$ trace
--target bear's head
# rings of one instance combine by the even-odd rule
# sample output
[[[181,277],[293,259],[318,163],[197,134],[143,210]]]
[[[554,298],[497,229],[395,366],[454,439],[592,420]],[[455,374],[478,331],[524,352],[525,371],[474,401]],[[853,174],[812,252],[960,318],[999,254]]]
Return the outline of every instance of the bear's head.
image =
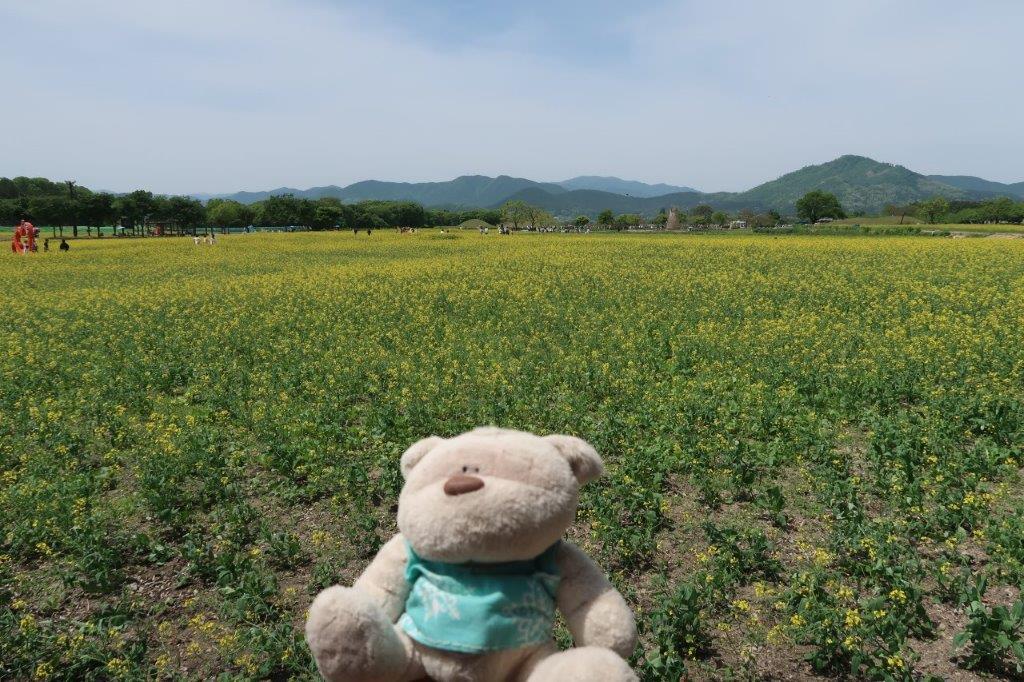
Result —
[[[415,552],[425,559],[450,563],[518,561],[534,558],[560,539],[575,518],[579,486],[603,473],[602,461],[593,447],[579,438],[562,435],[539,436],[524,432],[495,428],[480,428],[449,439],[430,437],[413,444],[402,456],[401,466],[405,481],[399,500],[398,527]]]

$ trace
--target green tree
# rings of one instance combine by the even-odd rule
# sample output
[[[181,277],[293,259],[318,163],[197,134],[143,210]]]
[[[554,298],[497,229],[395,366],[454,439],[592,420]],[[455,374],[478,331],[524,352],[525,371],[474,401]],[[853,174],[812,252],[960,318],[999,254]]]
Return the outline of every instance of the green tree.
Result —
[[[143,223],[147,217],[155,213],[158,207],[159,203],[150,191],[137,190],[126,195],[119,197],[115,203],[115,211],[120,217],[123,224],[129,228]]]
[[[712,214],[711,219],[711,223],[717,226],[721,227],[725,225],[729,222],[729,217],[725,212],[717,211]]]
[[[367,213],[375,214],[383,220],[384,226],[401,227],[422,227],[428,224],[428,215],[422,205],[409,201],[366,201],[359,204]]]
[[[203,225],[206,221],[206,212],[202,203],[189,197],[181,196],[173,196],[168,198],[162,212],[162,217],[175,221],[183,228],[194,228]]]
[[[551,213],[541,208],[533,206],[529,206],[528,219],[529,225],[534,229],[551,226],[557,223]]]
[[[37,225],[42,225],[62,227],[71,224],[74,212],[71,200],[65,196],[37,195],[28,199],[28,212]]]
[[[372,228],[373,229],[382,229],[390,226],[389,225],[379,214],[363,211],[357,211],[354,218],[348,226],[362,229]],[[396,225],[391,225],[392,228]]]
[[[923,215],[929,224],[935,224],[941,221],[949,211],[950,207],[948,200],[940,196],[936,196],[931,199],[921,202],[918,207],[918,211]]]
[[[838,199],[834,194],[818,190],[814,190],[807,193],[800,199],[796,203],[797,214],[803,220],[813,223],[822,218],[842,218],[846,216]]]
[[[482,220],[492,225],[498,225],[502,219],[500,210],[490,209],[475,209],[464,213],[462,222],[472,219],[477,219]]]
[[[291,226],[308,224],[304,219],[304,208],[301,201],[291,194],[272,196],[254,205],[256,223],[262,226]]]
[[[332,229],[336,227],[345,227],[346,223],[343,209],[339,206],[326,203],[318,203],[314,211],[311,227],[316,230],[323,230]]]
[[[18,198],[11,198],[7,199],[0,199],[0,225],[15,225],[27,215],[27,207],[24,199]]]
[[[247,226],[253,222],[254,212],[251,207],[232,200],[218,199],[211,199],[207,204],[207,216],[210,223],[216,227],[225,228],[239,228]]]
[[[980,209],[985,222],[1020,222],[1021,218],[1019,207],[1013,200],[1005,197],[1001,197],[990,201],[984,202]]]
[[[580,215],[575,218],[574,223],[577,227],[582,228],[586,227],[590,222],[590,218],[585,215]]]
[[[899,224],[903,224],[904,220],[908,217],[916,217],[916,206],[913,204],[905,204],[901,205],[895,204],[889,204],[885,206],[884,211],[885,215],[893,217],[899,216],[900,220]]]
[[[606,209],[601,211],[597,219],[598,224],[607,227],[612,225],[614,221],[614,214],[610,209]]]
[[[704,204],[699,204],[693,207],[690,212],[691,222],[695,224],[707,224],[711,222],[714,211],[710,205]]]
[[[83,196],[78,199],[80,217],[87,226],[98,228],[102,226],[112,224],[116,219],[114,207],[115,197],[108,193],[97,193]]]
[[[532,208],[526,202],[519,200],[509,200],[502,207],[502,220],[511,223],[514,230],[519,230],[521,225],[527,224],[532,215]]]
[[[617,230],[627,229],[642,224],[643,220],[641,216],[637,214],[621,214],[615,218],[614,224]]]
[[[444,209],[427,209],[427,225],[432,227],[445,226],[456,226],[464,222],[461,212]]]
[[[0,177],[0,199],[15,199],[21,196],[17,186],[12,179],[4,177]]]

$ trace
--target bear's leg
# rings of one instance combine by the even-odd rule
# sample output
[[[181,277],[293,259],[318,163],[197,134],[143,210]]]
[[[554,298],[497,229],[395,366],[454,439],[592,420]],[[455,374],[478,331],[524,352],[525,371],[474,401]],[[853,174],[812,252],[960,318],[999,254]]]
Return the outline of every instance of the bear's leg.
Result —
[[[330,682],[402,682],[422,677],[422,670],[409,639],[390,622],[381,608],[370,596],[357,589],[334,586],[320,593],[311,605],[306,625],[306,638],[322,676]]]
[[[538,662],[527,678],[528,682],[636,682],[638,678],[623,659],[609,649],[598,647],[578,647],[553,654]]]

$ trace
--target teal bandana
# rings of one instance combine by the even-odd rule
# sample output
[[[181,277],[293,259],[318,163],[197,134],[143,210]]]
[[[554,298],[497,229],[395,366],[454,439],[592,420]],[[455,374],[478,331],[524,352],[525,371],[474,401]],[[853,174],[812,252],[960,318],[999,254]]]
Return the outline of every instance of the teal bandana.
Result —
[[[499,563],[474,563],[452,564],[421,559],[407,543],[408,557],[405,576],[411,588],[399,626],[415,641],[437,649],[466,653],[476,653],[515,648],[542,643],[551,638],[555,609],[555,599],[560,577],[555,558],[559,542],[553,545],[533,560]]]

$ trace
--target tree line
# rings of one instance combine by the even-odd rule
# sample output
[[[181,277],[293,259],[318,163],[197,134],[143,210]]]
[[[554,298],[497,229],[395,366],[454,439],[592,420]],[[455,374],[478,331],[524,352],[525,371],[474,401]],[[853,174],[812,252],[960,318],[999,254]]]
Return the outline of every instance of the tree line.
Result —
[[[502,211],[495,209],[472,209],[466,210],[428,209],[412,201],[367,201],[351,204],[329,197],[313,200],[285,194],[247,205],[232,200],[210,199],[206,204],[188,196],[165,196],[142,190],[120,195],[92,191],[73,182],[58,183],[42,178],[0,178],[0,225],[13,225],[25,218],[38,225],[88,228],[116,225],[127,227],[172,223],[185,230],[209,226],[223,228],[299,226],[316,229],[380,228],[385,227],[424,227],[456,225],[471,219],[479,219],[492,224],[503,221]]]
[[[773,227],[786,220],[777,210],[758,211],[743,209],[733,214],[714,209],[710,204],[699,204],[684,212],[678,212],[677,217],[680,226],[704,228],[711,227],[723,227],[737,220],[751,228]],[[796,202],[796,218],[801,221],[812,223],[824,218],[839,219],[847,216],[836,195],[824,191],[814,190],[806,194]],[[669,221],[668,211],[663,209],[651,219],[637,214],[622,214],[617,216],[609,209],[598,214],[596,224],[607,229],[624,229],[647,224],[664,227]],[[577,226],[589,225],[590,219],[586,216],[579,216],[574,221]]]
[[[472,219],[479,219],[492,224],[500,222],[501,212],[494,209],[472,209],[466,210],[428,209],[413,201],[370,200],[349,204],[331,196],[313,200],[285,194],[270,197],[262,201],[247,205],[232,200],[210,199],[205,206],[207,221],[211,226],[227,228],[251,226],[304,226],[315,230],[338,229],[403,227],[428,227],[457,225]]]
[[[652,217],[629,213],[617,215],[606,209],[594,219],[584,215],[562,222],[546,210],[517,200],[507,202],[499,209],[456,209],[427,208],[415,202],[372,200],[348,204],[330,196],[312,200],[285,193],[249,205],[226,199],[211,199],[205,203],[191,197],[155,195],[145,189],[119,195],[93,191],[72,181],[54,182],[44,178],[0,178],[0,225],[13,225],[25,218],[38,225],[59,227],[86,228],[119,225],[129,228],[170,223],[185,231],[206,227],[227,228],[299,226],[315,230],[364,228],[454,226],[475,218],[495,226],[502,222],[515,230],[548,228],[564,223],[574,228],[627,229],[644,225],[665,226],[669,219],[666,208]],[[933,223],[1024,223],[1024,202],[1002,197],[984,201],[949,200],[941,196],[904,205],[887,205],[885,214],[905,220],[908,216]],[[757,211],[745,209],[731,215],[706,203],[678,213],[679,226],[722,227],[737,219],[752,228],[775,226],[786,219],[775,210]],[[824,218],[840,219],[847,216],[836,195],[815,189],[796,201],[796,220],[813,223]]]
[[[17,177],[13,178],[0,178],[0,225],[11,225],[25,218],[38,225],[80,227],[90,228],[119,224],[126,227],[134,227],[148,222],[173,221],[187,228],[200,226],[206,222],[205,206],[197,200],[183,196],[157,196],[148,191],[140,190],[122,195],[92,191],[71,181],[59,183],[42,178]]]
[[[188,196],[162,196],[142,189],[120,195],[92,191],[73,182],[54,182],[44,178],[0,178],[0,225],[14,224],[24,218],[38,225],[92,228],[113,225],[128,227],[174,223],[179,229],[190,230],[202,227],[229,228],[299,226],[316,230],[364,228],[454,226],[476,218],[492,225],[505,223],[515,230],[548,228],[559,224],[559,220],[546,210],[517,200],[508,201],[499,209],[455,209],[426,208],[416,202],[372,200],[349,204],[332,197],[309,199],[283,194],[251,204],[215,198],[204,203]],[[757,212],[745,209],[732,216],[707,204],[700,204],[678,215],[680,226],[724,226],[734,219],[743,221],[750,227],[772,226],[780,222],[783,217],[776,211]],[[664,226],[668,221],[667,209],[663,209],[651,217],[630,213],[615,215],[609,210],[602,211],[593,222],[589,216],[580,216],[568,222],[579,229],[593,224],[602,229],[626,229],[643,225]],[[812,222],[822,217],[843,217],[842,209],[834,195],[818,191],[809,193],[797,203],[798,215]]]
[[[904,205],[892,205],[885,207],[886,214],[894,217],[899,216],[901,220],[910,217],[921,219],[930,224],[981,224],[1020,223],[1024,222],[1024,201],[1018,201],[1005,197],[1001,197],[983,201],[952,200],[939,196],[927,200]]]

